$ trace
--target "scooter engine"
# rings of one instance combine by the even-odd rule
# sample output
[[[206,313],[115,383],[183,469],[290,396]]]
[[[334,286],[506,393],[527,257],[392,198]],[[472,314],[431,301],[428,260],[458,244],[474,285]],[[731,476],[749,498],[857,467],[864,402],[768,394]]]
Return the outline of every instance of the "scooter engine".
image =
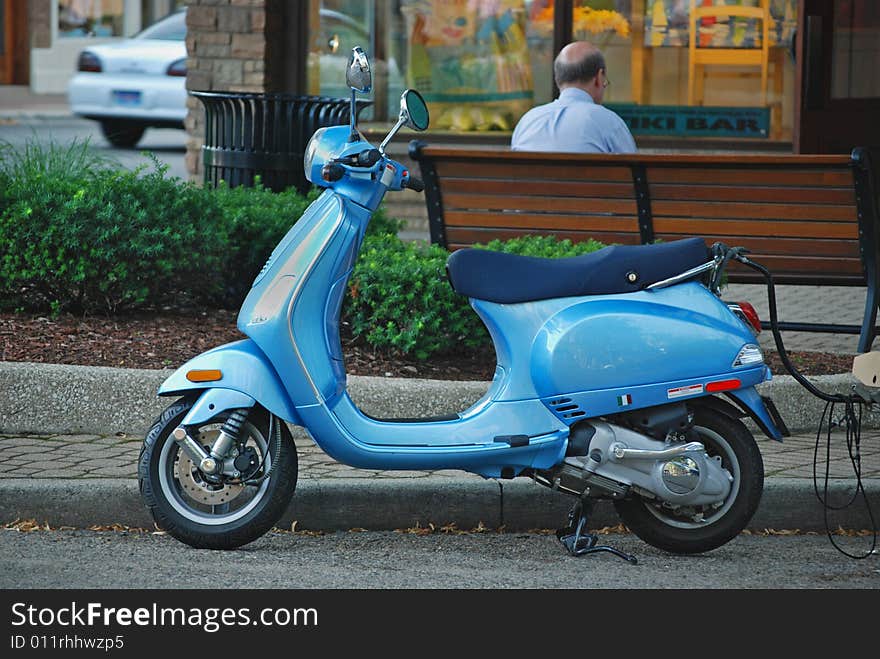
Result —
[[[535,479],[545,485],[578,496],[619,499],[633,493],[677,506],[709,506],[723,502],[729,493],[733,477],[722,465],[720,459],[709,456],[700,442],[688,441],[690,433],[683,428],[681,434],[671,429],[662,441],[627,428],[596,420],[579,424],[572,431],[569,454],[562,463],[550,470],[536,473]]]

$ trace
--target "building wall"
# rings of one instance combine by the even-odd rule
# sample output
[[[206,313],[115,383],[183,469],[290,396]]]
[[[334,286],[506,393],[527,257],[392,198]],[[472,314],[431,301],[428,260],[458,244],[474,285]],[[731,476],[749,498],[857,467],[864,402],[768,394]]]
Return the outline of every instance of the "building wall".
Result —
[[[273,54],[279,46],[284,7],[280,0],[192,0],[188,5],[187,20],[188,90],[208,91],[255,92],[276,91],[280,78],[278,66],[273,67]],[[200,180],[202,175],[201,150],[204,143],[204,109],[197,99],[190,96],[187,101],[188,113],[185,125],[188,134],[186,162],[187,169],[193,178]]]

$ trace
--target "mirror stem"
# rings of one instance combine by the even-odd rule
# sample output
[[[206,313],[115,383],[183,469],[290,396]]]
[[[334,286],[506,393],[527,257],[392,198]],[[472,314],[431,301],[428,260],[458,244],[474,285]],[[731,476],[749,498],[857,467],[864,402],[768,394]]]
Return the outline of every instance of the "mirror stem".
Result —
[[[398,120],[397,124],[394,126],[379,146],[378,149],[380,153],[384,158],[385,155],[385,147],[397,133],[404,124],[403,120]]]
[[[351,90],[350,111],[350,133],[349,142],[357,142],[360,137],[356,128],[356,93],[354,89]]]

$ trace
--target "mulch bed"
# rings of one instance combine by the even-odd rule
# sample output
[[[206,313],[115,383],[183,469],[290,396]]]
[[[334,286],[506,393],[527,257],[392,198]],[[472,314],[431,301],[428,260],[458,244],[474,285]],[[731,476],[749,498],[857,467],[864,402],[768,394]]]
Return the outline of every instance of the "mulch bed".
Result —
[[[49,363],[155,369],[177,367],[192,357],[217,345],[244,338],[235,325],[236,312],[220,311],[185,313],[138,314],[111,318],[62,315],[56,318],[23,314],[0,314],[0,361]],[[495,367],[493,351],[471,351],[434,357],[424,362],[374,350],[361,341],[352,338],[344,325],[342,341],[346,367],[349,374],[458,380],[491,380]],[[849,372],[852,366],[852,356],[813,352],[792,352],[791,356],[795,365],[806,375],[831,374]],[[785,373],[776,353],[771,351],[766,357],[774,374]]]

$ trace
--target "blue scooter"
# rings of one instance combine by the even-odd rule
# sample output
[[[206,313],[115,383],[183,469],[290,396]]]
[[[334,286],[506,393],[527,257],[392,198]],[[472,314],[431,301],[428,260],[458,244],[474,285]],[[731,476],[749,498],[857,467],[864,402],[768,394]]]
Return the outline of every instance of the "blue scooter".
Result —
[[[763,462],[754,437],[740,419],[750,416],[766,435],[780,441],[785,427],[772,405],[754,387],[771,377],[755,337],[761,325],[746,307],[722,302],[717,291],[724,267],[737,252],[718,245],[711,252],[701,237],[646,246],[611,246],[589,255],[564,259],[542,259],[471,249],[456,250],[447,261],[452,288],[466,296],[491,333],[498,362],[492,385],[482,399],[461,413],[441,418],[378,419],[361,412],[348,395],[339,335],[339,314],[346,286],[371,217],[388,190],[423,189],[423,183],[385,154],[385,147],[403,125],[418,131],[428,128],[428,106],[415,90],[402,93],[399,121],[377,149],[363,139],[355,125],[354,99],[371,88],[370,61],[355,47],[346,72],[352,100],[351,125],[320,128],[308,144],[304,160],[308,180],[326,189],[287,233],[256,278],[238,316],[238,328],[249,338],[215,348],[190,360],[164,382],[158,395],[180,397],[162,413],[146,437],[138,468],[141,493],[159,527],[193,547],[228,549],[253,541],[272,527],[286,510],[294,491],[298,472],[296,450],[287,424],[302,425],[325,452],[342,463],[362,468],[415,470],[460,469],[491,478],[527,477],[578,499],[558,537],[573,555],[607,550],[635,562],[634,558],[597,543],[586,527],[595,499],[612,499],[623,522],[644,541],[664,550],[681,553],[705,552],[728,542],[745,527],[758,506],[763,486]]]

